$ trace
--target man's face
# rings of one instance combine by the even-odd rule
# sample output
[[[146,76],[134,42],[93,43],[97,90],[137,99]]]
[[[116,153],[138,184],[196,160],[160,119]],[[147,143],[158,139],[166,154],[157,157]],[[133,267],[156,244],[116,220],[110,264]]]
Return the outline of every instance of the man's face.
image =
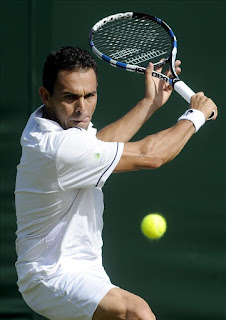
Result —
[[[64,129],[75,127],[79,127],[87,130],[89,124],[91,120],[96,107],[97,101],[97,80],[96,75],[93,69],[89,69],[86,71],[81,70],[73,71],[60,71],[54,86],[54,91],[52,95],[48,97],[48,102],[44,101],[45,105],[46,105],[48,114],[51,119],[58,122]]]

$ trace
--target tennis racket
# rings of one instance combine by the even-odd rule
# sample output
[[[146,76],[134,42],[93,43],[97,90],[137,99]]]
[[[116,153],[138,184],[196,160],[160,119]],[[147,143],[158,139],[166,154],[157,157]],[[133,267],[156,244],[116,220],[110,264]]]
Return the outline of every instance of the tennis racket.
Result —
[[[176,37],[171,28],[162,20],[154,16],[142,13],[130,12],[126,12],[108,16],[96,23],[91,29],[89,37],[89,42],[93,52],[100,58],[112,66],[130,71],[144,74],[149,62],[152,62],[154,66],[153,76],[165,81],[168,83],[189,103],[195,92],[188,87],[178,76],[175,69],[175,63],[177,51],[177,42]],[[172,78],[155,70],[163,66],[168,63],[172,74]],[[209,117],[212,118],[213,114]]]

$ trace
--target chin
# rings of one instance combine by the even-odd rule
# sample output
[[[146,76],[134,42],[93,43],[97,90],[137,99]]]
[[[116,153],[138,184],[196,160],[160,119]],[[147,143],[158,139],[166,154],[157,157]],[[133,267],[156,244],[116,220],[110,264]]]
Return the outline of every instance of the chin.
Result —
[[[68,126],[68,128],[77,128],[75,127],[80,128],[86,130],[88,129],[89,123],[88,124],[86,123],[83,124],[79,123],[77,124],[73,123],[73,124]]]

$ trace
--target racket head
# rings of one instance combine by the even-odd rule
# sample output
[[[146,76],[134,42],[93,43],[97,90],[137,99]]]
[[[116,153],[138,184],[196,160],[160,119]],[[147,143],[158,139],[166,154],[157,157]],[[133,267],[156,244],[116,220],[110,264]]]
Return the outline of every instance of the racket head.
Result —
[[[156,69],[169,62],[173,78],[178,78],[175,69],[175,62],[177,50],[177,40],[171,28],[162,20],[154,16],[142,13],[132,12],[126,12],[108,16],[96,23],[90,31],[89,42],[93,52],[100,58],[110,64],[110,65],[130,71],[141,73],[145,73],[147,67],[149,62],[153,62],[155,70]]]

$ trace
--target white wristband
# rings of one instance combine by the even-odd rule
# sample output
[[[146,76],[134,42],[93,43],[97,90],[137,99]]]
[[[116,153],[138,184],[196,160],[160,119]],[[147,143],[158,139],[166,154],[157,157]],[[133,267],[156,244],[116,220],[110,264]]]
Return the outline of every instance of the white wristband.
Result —
[[[188,120],[192,122],[195,128],[195,132],[197,132],[200,128],[204,124],[206,120],[204,115],[202,111],[195,109],[188,109],[178,120],[178,121],[183,120]]]

